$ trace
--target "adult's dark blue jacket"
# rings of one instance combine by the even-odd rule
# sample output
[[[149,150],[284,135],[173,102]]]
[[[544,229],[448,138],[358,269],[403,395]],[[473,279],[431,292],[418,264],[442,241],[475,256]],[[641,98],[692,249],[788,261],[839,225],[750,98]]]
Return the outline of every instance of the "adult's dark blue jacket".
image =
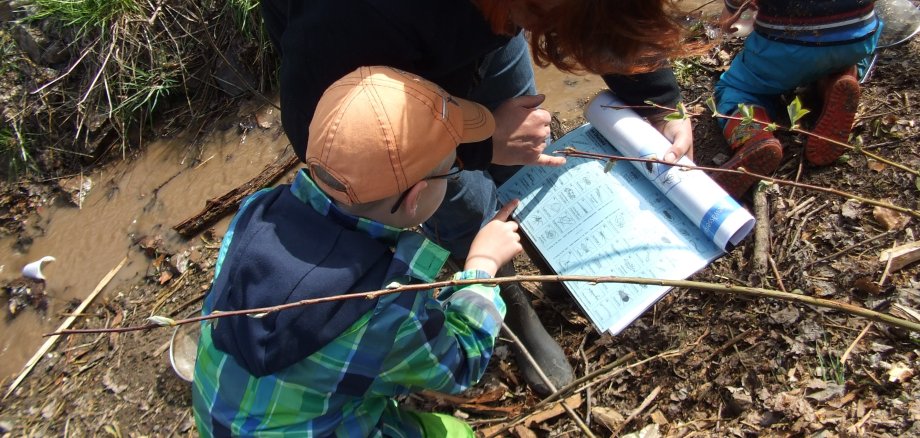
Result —
[[[282,118],[283,126],[294,149],[302,161],[305,156],[309,124],[318,101],[325,89],[336,80],[360,66],[387,65],[417,74],[436,83],[453,95],[466,98],[479,80],[477,67],[484,56],[508,42],[509,37],[494,34],[481,13],[470,0],[262,0],[262,11],[268,33],[282,57],[280,72]],[[679,99],[679,89],[671,69],[665,69],[653,73],[631,76],[604,76],[605,82],[621,99],[630,104],[642,105],[646,100],[673,107]],[[489,139],[483,142],[463,145],[457,150],[467,168],[485,168],[491,161],[492,143]]]

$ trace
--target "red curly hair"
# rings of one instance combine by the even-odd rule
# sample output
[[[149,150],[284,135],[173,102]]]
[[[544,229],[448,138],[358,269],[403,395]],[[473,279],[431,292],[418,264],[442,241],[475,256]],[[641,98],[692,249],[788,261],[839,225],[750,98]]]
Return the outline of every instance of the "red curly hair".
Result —
[[[688,53],[682,46],[683,30],[678,20],[679,14],[672,0],[562,0],[558,6],[544,11],[541,0],[474,0],[496,33],[512,34],[518,29],[510,18],[511,6],[514,1],[524,1],[537,20],[526,29],[535,63],[542,67],[552,64],[561,70],[569,72],[589,72],[599,74],[634,74],[656,70],[664,65],[669,58]]]

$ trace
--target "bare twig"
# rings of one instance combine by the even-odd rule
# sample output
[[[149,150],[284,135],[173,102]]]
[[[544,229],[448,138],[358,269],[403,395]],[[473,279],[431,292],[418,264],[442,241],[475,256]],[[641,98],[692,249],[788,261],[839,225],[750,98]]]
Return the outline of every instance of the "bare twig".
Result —
[[[887,258],[883,272],[878,282],[879,287],[883,287],[886,281],[891,269],[893,259],[892,254],[889,253]]]
[[[768,256],[768,261],[771,269],[777,282],[777,285],[782,292],[787,292],[787,291],[782,280],[782,276],[778,270],[775,262],[772,256]]]
[[[97,38],[96,40],[92,42],[89,46],[84,49],[81,55],[65,72],[54,79],[44,84],[38,88],[30,92],[30,94],[35,94],[39,93],[48,87],[54,84],[68,76],[78,65],[80,65],[84,58],[92,52],[92,48],[99,42],[101,38]]]
[[[633,410],[627,418],[621,423],[620,423],[616,429],[612,431],[611,436],[618,436],[620,431],[646,409],[654,400],[660,392],[662,388],[661,386],[656,386],[637,408]]]
[[[392,288],[297,301],[274,306],[230,311],[215,311],[207,315],[172,321],[166,326],[172,326],[232,316],[246,316],[261,317],[266,314],[303,306],[350,299],[376,299],[382,296],[396,293],[425,291],[435,288],[476,284],[488,284],[497,285],[509,283],[532,282],[561,282],[570,281],[594,283],[621,283],[666,286],[700,290],[760,298],[769,298],[817,306],[837,310],[853,315],[920,333],[920,325],[897,317],[850,304],[826,299],[762,288],[683,280],[612,276],[546,275],[519,275],[510,277],[497,277],[485,281],[481,279],[467,280],[447,280],[429,283],[404,285]],[[140,326],[95,329],[63,330],[43,335],[48,336],[109,332],[114,333],[147,330],[164,326],[159,323],[152,323]]]
[[[751,172],[743,168],[735,169],[726,169],[666,162],[658,159],[641,158],[580,151],[572,147],[567,147],[561,150],[556,151],[556,154],[572,157],[610,161],[617,160],[659,164],[692,170],[700,170],[710,172],[718,172],[745,175],[776,184],[797,187],[830,194],[872,205],[879,206],[901,212],[915,217],[920,218],[920,211],[905,207],[899,206],[886,202],[868,198],[849,192],[776,178]]]
[[[743,339],[751,335],[755,336],[759,336],[761,333],[761,329],[757,328],[751,328],[735,336],[727,341],[721,346],[710,354],[703,362],[708,362],[714,359],[715,357],[720,355],[727,350]]]
[[[766,188],[765,184],[758,184],[754,193],[754,211],[755,217],[753,267],[755,273],[763,280],[766,276],[768,265],[768,260],[770,253],[770,220],[769,207],[767,199]]]
[[[565,386],[512,419],[500,429],[487,436],[487,438],[498,436],[503,432],[525,421],[535,413],[541,410],[546,406],[550,404],[562,401],[571,394],[581,391],[584,384],[592,381],[602,376],[609,374],[606,378],[611,378],[629,367],[620,368],[627,362],[635,358],[635,353],[630,353],[618,359],[618,360],[580,378]],[[642,361],[631,366],[646,363],[663,355],[659,355]]]
[[[788,127],[776,124],[769,121],[765,121],[754,118],[747,118],[723,114],[715,112],[710,116],[717,118],[729,120],[748,121],[766,126],[770,126],[790,132],[801,134],[829,142],[841,147],[858,152],[868,157],[910,173],[920,177],[920,170],[910,168],[902,164],[887,159],[867,151],[863,148],[851,145],[847,143],[817,134],[800,128],[796,126]],[[669,107],[651,103],[650,106],[664,110],[679,112],[676,108]],[[602,107],[614,109],[633,108],[635,106],[623,105],[603,105]],[[704,115],[685,111],[684,114],[691,117]]]
[[[816,264],[822,263],[826,261],[831,260],[854,249],[882,238],[896,233],[898,230],[889,230],[851,245],[832,254],[805,264],[801,269],[806,269]]]
[[[79,108],[87,99],[92,91],[95,87],[98,80],[105,70],[113,52],[116,44],[117,39],[113,39],[113,40],[109,46],[109,49],[100,66],[98,70],[94,76],[90,84],[87,88],[84,94],[81,99],[76,103]]]
[[[506,335],[517,345],[527,360],[537,373],[543,382],[554,393],[558,391],[554,384],[549,379],[524,345],[508,326],[503,321],[502,329]],[[596,437],[573,409],[564,403],[561,405],[572,420],[573,420],[585,436],[592,437]]]
[[[854,348],[865,335],[873,325],[875,323],[869,322],[866,326],[854,340],[840,358],[840,365],[843,366],[846,362],[851,354]]]
[[[790,254],[792,249],[796,243],[800,242],[799,238],[801,234],[802,228],[804,224],[808,223],[810,218],[815,214],[819,212],[830,205],[829,201],[819,206],[812,210],[808,213],[799,221],[793,234],[793,236],[785,253],[786,255]]]

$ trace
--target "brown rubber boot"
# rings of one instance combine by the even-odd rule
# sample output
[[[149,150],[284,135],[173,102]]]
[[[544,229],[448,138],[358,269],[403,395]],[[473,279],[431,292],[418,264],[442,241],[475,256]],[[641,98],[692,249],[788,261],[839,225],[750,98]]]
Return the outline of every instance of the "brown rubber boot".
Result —
[[[812,130],[814,134],[841,142],[847,141],[855,119],[860,96],[860,89],[856,74],[855,65],[843,72],[823,78],[818,84],[819,93],[823,96],[822,110]],[[837,160],[843,153],[845,148],[832,142],[814,137],[808,136],[805,142],[805,158],[812,164],[822,166],[830,164]]]
[[[724,129],[723,133],[733,152],[733,157],[720,167],[724,169],[738,169],[742,167],[752,173],[769,176],[778,168],[782,158],[782,146],[772,133],[763,129],[764,125],[756,122],[746,125],[742,125],[740,120],[730,119]],[[759,178],[747,175],[723,172],[715,172],[712,177],[726,192],[736,199],[740,199]],[[754,119],[764,121],[771,121],[762,107],[754,107]]]

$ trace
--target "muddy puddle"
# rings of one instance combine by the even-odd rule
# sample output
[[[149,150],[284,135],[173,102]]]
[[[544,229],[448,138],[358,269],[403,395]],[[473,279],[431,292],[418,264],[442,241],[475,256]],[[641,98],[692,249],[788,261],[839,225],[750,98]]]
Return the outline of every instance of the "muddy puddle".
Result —
[[[166,246],[181,248],[187,245],[170,227],[202,210],[207,199],[220,195],[255,176],[267,165],[275,161],[287,148],[287,140],[281,131],[278,110],[259,108],[260,119],[269,129],[256,128],[244,133],[236,127],[212,134],[198,147],[182,137],[157,141],[147,146],[141,155],[124,160],[96,173],[83,176],[93,183],[80,209],[57,201],[39,210],[29,224],[34,240],[25,252],[16,252],[14,235],[0,240],[0,283],[16,278],[24,265],[47,255],[55,257],[57,261],[46,265],[44,271],[47,281],[46,290],[50,296],[48,318],[42,319],[31,309],[23,310],[13,321],[5,321],[0,337],[0,376],[6,377],[17,373],[43,342],[41,335],[57,329],[69,300],[83,300],[125,256],[129,261],[113,279],[106,290],[115,290],[120,286],[139,281],[146,273],[151,261],[133,244],[142,236],[162,236]],[[221,236],[229,223],[226,218],[216,229]]]
[[[42,334],[54,331],[63,319],[69,300],[82,301],[125,256],[129,260],[107,287],[107,292],[140,281],[150,267],[150,261],[134,244],[142,236],[161,236],[168,247],[181,248],[189,245],[170,228],[200,211],[208,199],[222,194],[255,176],[285,152],[288,142],[280,127],[279,112],[270,107],[250,106],[240,110],[241,115],[256,114],[268,129],[256,127],[245,132],[235,128],[213,133],[196,146],[183,136],[152,142],[139,156],[116,163],[87,177],[93,182],[80,209],[58,201],[39,210],[30,223],[34,240],[25,252],[16,251],[16,235],[0,239],[0,283],[15,279],[24,265],[47,255],[53,256],[58,260],[46,266],[47,288],[50,297],[48,317],[43,319],[29,308],[12,321],[4,321],[0,339],[0,380],[14,378],[43,342]],[[537,70],[538,91],[548,96],[544,108],[556,113],[565,122],[581,115],[582,99],[603,89],[605,85],[598,76],[567,74],[551,68]],[[683,1],[686,11],[708,3],[707,10],[713,8],[710,1]],[[219,239],[225,231],[230,218],[226,218],[214,228]],[[6,3],[0,2],[1,13]]]

